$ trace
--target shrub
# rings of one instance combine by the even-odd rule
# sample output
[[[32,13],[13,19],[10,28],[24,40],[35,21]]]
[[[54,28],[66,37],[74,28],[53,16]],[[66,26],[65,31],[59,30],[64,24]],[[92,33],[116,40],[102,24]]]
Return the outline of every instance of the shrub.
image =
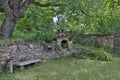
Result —
[[[90,57],[91,53],[92,47],[84,46],[78,45],[80,44],[75,44],[74,46],[76,50],[75,51],[72,56],[76,58],[90,58],[91,56]]]
[[[85,46],[87,47],[82,47],[82,49],[78,52],[73,54],[73,57],[80,58],[90,58],[100,60],[111,61],[113,59],[111,54],[104,49],[105,48],[99,48],[91,47]]]
[[[51,42],[55,36],[55,33],[51,32],[40,31],[38,32],[37,32],[35,36],[34,35],[34,39],[37,41],[40,41]]]
[[[106,49],[102,48],[98,48],[100,49],[94,50],[91,52],[93,53],[95,58],[99,60],[104,60],[108,61],[112,60],[112,55],[108,52],[104,50]]]

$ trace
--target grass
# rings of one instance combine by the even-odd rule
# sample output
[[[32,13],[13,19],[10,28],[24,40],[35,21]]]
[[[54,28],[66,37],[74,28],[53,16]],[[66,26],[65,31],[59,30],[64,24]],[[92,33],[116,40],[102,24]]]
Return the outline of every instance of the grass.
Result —
[[[48,61],[44,63],[40,63],[38,64],[33,66],[29,66],[25,68],[25,69],[21,71],[18,69],[15,70],[15,73],[11,74],[9,74],[6,72],[2,74],[0,74],[0,80],[119,80],[120,78],[120,69],[119,71],[120,65],[120,55],[114,55],[114,60],[109,62],[93,60],[77,59],[73,57],[64,58],[60,58],[56,59],[46,60]]]
[[[0,37],[0,42],[5,41],[9,41],[10,42],[14,41],[27,40],[35,40],[33,39],[34,33],[30,32],[26,32],[26,33],[19,31],[15,31],[14,30],[13,35],[12,37],[8,39],[4,39]]]
[[[3,73],[0,73],[0,80],[119,80],[120,78],[120,69],[119,71],[120,65],[120,55],[115,55],[114,53],[113,57],[114,57],[113,61],[101,61],[85,59],[79,59],[72,57],[62,58],[47,60],[48,61],[44,63],[40,63],[36,65],[29,66],[27,67],[23,70],[22,71],[17,68],[13,74],[9,74],[7,71]],[[33,36],[33,33],[26,33],[18,32],[14,32],[13,34],[13,38],[8,39],[8,41],[17,41],[23,39],[28,40],[32,40]],[[6,40],[4,40],[4,39],[0,39],[1,42]]]
[[[17,31],[13,33],[13,38],[16,39],[22,39],[29,40],[33,40],[33,37],[35,33],[31,32],[27,32],[25,33],[24,31],[24,33],[20,31]]]

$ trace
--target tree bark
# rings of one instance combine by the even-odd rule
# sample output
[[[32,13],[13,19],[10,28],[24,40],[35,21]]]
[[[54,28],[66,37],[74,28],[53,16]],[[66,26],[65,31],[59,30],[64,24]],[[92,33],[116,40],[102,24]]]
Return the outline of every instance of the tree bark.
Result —
[[[5,18],[2,25],[0,32],[0,36],[1,35],[5,38],[7,38],[11,37],[14,30],[14,28],[18,20],[24,16],[24,13],[30,4],[33,4],[43,7],[56,6],[60,6],[58,5],[49,3],[45,4],[41,4],[41,3],[34,0],[1,0],[2,2],[3,7],[5,14]]]
[[[2,25],[1,30],[1,34],[4,38],[8,38],[12,36],[13,31],[16,23],[16,21],[12,20],[14,19],[9,16],[5,16],[5,18]]]
[[[0,34],[1,32],[1,34],[4,38],[8,38],[11,37],[14,30],[14,28],[18,20],[24,16],[24,13],[28,6],[29,6],[30,2],[30,0],[25,0],[21,6],[20,4],[22,3],[20,1],[22,0],[3,0],[3,8],[5,12],[5,16],[1,29]]]

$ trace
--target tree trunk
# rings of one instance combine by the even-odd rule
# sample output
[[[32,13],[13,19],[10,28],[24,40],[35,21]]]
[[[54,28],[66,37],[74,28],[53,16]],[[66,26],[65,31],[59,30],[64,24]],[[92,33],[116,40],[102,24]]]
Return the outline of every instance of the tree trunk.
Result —
[[[18,20],[24,16],[24,13],[30,4],[34,4],[38,5],[42,7],[54,6],[58,6],[50,3],[45,4],[41,4],[41,3],[34,0],[1,0],[2,2],[2,6],[4,10],[5,14],[5,18],[2,25],[0,32],[0,36],[1,34],[4,38],[8,38],[11,37],[16,23],[17,23]]]
[[[1,30],[1,35],[5,38],[7,38],[11,37],[15,26],[16,22],[11,16],[5,16],[5,18],[2,25]]]
[[[24,0],[24,3],[23,0],[2,0],[2,5],[5,13],[5,17],[0,31],[0,35],[1,35],[5,38],[10,38],[11,37],[14,30],[14,28],[18,20],[23,17],[25,11],[30,4],[30,1],[32,0]]]

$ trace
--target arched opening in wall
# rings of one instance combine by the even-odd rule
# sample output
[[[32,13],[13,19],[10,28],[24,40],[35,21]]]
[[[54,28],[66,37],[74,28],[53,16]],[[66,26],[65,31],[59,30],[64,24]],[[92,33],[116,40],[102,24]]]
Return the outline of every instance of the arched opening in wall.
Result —
[[[68,48],[68,41],[66,40],[62,40],[61,43],[61,48]]]

